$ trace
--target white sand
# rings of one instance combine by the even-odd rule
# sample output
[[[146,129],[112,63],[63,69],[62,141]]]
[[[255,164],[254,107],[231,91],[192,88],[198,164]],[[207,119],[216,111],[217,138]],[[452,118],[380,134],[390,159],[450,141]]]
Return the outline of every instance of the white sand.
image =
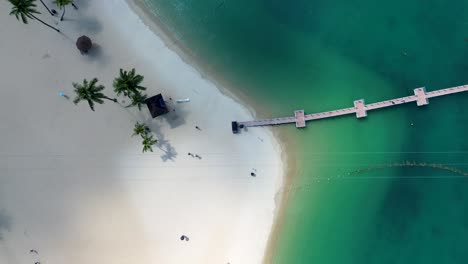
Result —
[[[279,146],[268,130],[259,127],[238,135],[231,134],[230,121],[252,119],[246,108],[220,93],[212,83],[202,78],[196,70],[185,63],[145,26],[123,0],[103,1],[78,0],[79,12],[68,7],[65,21],[58,24],[64,35],[59,34],[34,21],[24,25],[8,14],[11,5],[6,1],[0,1],[0,177],[0,263],[33,263],[37,260],[47,264],[160,263],[260,263],[263,256],[275,211],[275,194],[281,185],[283,170]],[[135,67],[144,77],[149,96],[161,92],[167,98],[190,98],[192,102],[176,105],[176,111],[162,118],[151,120],[145,107],[141,113],[135,109],[127,110],[111,102],[96,106],[96,112],[92,112],[86,103],[76,106],[58,95],[60,90],[73,97],[71,82],[97,77],[106,87],[106,93],[114,97],[111,84],[120,67],[127,69]],[[154,153],[141,154],[140,139],[130,137],[135,121],[147,121],[161,143]],[[81,56],[73,42],[82,34],[88,34],[99,46],[90,56]],[[58,20],[49,16],[37,1],[42,18],[49,23]],[[201,160],[188,157],[188,151],[202,155]],[[259,172],[255,179],[249,175],[253,167]],[[189,243],[178,239],[183,233],[189,237]],[[38,255],[29,253],[29,249],[37,249]],[[203,130],[197,132],[195,125]]]

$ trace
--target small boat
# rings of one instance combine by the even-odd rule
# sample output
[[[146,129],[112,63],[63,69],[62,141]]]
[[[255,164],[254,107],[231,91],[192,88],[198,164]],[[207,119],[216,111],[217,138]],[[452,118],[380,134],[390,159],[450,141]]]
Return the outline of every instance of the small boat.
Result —
[[[190,102],[190,99],[188,98],[184,99],[181,99],[175,101],[178,103]]]

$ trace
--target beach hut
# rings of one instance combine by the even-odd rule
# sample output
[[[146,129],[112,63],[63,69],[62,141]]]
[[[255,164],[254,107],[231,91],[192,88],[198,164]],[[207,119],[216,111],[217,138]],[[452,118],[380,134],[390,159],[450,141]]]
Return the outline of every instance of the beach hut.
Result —
[[[152,117],[153,118],[169,112],[168,108],[167,107],[161,94],[158,94],[145,100],[145,102],[149,110]]]
[[[92,42],[90,38],[84,35],[80,37],[79,37],[76,42],[76,46],[80,51],[83,55],[84,52],[86,54],[92,47]]]

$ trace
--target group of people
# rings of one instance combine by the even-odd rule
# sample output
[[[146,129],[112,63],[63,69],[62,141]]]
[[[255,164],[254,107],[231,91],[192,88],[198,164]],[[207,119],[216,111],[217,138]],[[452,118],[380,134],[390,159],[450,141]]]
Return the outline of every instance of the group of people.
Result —
[[[195,158],[202,159],[202,157],[200,155],[192,153],[189,152],[188,155],[193,157]],[[200,132],[201,130],[201,128],[196,125],[195,124],[195,129],[199,130]]]
[[[192,153],[189,152],[188,155],[196,158],[201,159],[202,157],[200,155]]]

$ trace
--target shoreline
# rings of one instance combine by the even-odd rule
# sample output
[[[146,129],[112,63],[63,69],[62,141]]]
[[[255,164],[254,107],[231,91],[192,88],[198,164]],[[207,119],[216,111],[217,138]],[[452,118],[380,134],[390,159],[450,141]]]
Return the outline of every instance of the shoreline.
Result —
[[[154,14],[148,10],[144,0],[124,0],[130,8],[152,32],[163,40],[166,46],[177,54],[186,63],[197,70],[201,77],[213,83],[220,92],[226,96],[234,100],[239,104],[246,108],[255,119],[259,113],[265,116],[271,115],[264,105],[260,106],[252,102],[249,97],[240,90],[232,87],[220,78],[215,78],[216,74],[202,63],[201,59],[197,57],[184,45],[171,36],[172,34],[165,24]],[[279,234],[284,222],[284,216],[289,197],[289,192],[287,188],[293,185],[297,171],[296,163],[294,164],[296,152],[294,151],[297,147],[286,144],[289,141],[283,138],[289,136],[281,132],[268,127],[265,128],[272,136],[275,140],[281,156],[283,172],[281,185],[278,189],[274,199],[276,205],[272,224],[263,256],[262,263],[272,263],[273,253],[278,245]]]

